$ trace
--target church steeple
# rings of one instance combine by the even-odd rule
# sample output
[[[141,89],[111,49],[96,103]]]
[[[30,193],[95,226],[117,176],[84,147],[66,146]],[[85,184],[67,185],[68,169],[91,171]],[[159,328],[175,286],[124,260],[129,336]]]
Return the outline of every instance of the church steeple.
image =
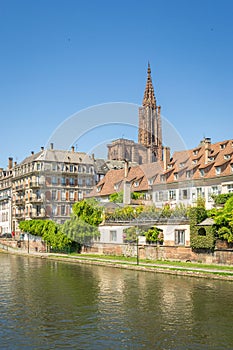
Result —
[[[157,106],[152,82],[150,65],[148,62],[147,77],[147,81],[142,105],[139,109],[139,122],[138,139],[138,143],[147,148],[149,155],[148,162],[154,162],[152,161],[162,160],[162,131],[160,111],[160,106]]]
[[[156,100],[155,98],[153,85],[151,75],[150,63],[148,61],[147,77],[147,81],[145,89],[143,101],[142,105],[145,107],[148,106],[154,108],[156,107]]]

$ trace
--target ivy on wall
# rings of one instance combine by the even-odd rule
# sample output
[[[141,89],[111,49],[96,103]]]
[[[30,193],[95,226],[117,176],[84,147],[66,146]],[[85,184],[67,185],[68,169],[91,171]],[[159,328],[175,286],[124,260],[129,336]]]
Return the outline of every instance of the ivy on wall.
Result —
[[[204,207],[194,207],[194,208],[190,208],[189,214],[190,222],[190,244],[193,250],[194,249],[206,249],[210,250],[214,249],[215,245],[215,231],[213,227],[214,226],[197,226],[197,224],[201,223],[203,220],[207,218],[207,213]]]

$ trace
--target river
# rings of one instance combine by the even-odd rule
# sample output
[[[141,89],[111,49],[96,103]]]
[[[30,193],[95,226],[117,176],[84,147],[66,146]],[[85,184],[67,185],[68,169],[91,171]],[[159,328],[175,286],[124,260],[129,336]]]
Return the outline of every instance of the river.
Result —
[[[0,253],[0,349],[136,349],[225,349],[233,349],[233,333],[232,329],[233,313],[233,283],[228,281],[197,279],[193,277],[175,276],[156,273],[118,269],[107,267],[68,263]]]

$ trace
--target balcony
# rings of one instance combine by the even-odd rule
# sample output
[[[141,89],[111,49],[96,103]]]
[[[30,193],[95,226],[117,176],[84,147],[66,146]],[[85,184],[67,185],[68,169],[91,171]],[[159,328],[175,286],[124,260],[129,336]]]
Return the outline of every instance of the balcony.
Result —
[[[24,184],[19,184],[21,185],[16,185],[15,188],[16,191],[19,191],[24,189],[24,187],[25,189]]]
[[[39,182],[31,182],[29,185],[30,188],[39,188],[40,186]]]
[[[19,198],[21,199],[16,199],[15,202],[16,205],[23,205],[25,203],[25,199],[23,198]]]
[[[39,197],[29,197],[28,200],[29,202],[34,203],[39,203],[43,202],[43,199]]]
[[[22,213],[18,213],[12,216],[18,219],[20,219],[24,217],[24,214]]]

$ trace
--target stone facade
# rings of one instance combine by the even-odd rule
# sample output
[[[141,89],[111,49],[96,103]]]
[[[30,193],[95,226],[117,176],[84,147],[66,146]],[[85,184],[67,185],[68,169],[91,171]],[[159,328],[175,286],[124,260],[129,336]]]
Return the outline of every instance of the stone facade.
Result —
[[[12,222],[14,231],[18,231],[18,224],[21,220],[38,219],[51,219],[58,223],[62,223],[70,217],[72,206],[76,201],[83,199],[83,196],[90,192],[95,184],[95,177],[94,160],[85,153],[79,152],[75,152],[73,146],[70,151],[57,150],[53,149],[52,143],[50,149],[46,150],[42,149],[36,154],[33,153],[22,162],[14,166],[12,170]]]

